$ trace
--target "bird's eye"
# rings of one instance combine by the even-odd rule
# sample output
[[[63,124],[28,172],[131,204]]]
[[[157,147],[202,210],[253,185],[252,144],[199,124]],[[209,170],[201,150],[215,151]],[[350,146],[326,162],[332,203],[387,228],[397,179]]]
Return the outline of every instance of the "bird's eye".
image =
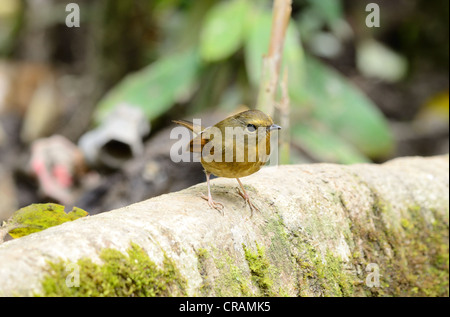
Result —
[[[256,131],[256,126],[252,124],[248,124],[247,126],[247,130],[250,132],[252,132]]]

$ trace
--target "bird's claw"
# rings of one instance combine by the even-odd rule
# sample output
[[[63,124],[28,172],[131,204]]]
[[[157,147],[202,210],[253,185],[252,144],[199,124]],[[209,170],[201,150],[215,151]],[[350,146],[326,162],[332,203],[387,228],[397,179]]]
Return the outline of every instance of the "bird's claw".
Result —
[[[202,193],[200,197],[207,201],[209,206],[219,211],[220,213],[224,209],[224,205],[222,203],[216,202],[210,197],[207,196]]]
[[[245,201],[249,205],[251,212],[251,218],[253,214],[253,210],[255,210],[259,212],[259,210],[250,200],[250,198],[248,194],[244,193],[238,188],[236,188],[236,189],[238,193]]]

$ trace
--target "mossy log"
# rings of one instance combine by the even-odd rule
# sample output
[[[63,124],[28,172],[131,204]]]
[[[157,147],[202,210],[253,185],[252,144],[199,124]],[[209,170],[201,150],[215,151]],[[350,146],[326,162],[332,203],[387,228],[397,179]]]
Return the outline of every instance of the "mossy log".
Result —
[[[224,214],[210,208],[199,196],[207,191],[205,183],[115,210],[65,223],[0,245],[0,296],[23,295],[143,295],[240,296],[448,296],[449,216],[449,155],[427,158],[417,157],[396,159],[383,164],[359,164],[348,166],[329,164],[295,165],[264,168],[259,172],[242,180],[251,198],[261,211],[252,213],[236,190],[238,183],[232,179],[216,179],[212,181],[213,198],[225,205]]]

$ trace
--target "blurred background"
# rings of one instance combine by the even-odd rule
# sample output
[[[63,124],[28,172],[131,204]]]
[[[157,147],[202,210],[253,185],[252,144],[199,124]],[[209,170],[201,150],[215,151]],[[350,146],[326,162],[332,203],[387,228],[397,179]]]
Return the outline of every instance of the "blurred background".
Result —
[[[170,159],[172,119],[202,118],[203,125],[214,124],[237,110],[255,107],[260,83],[262,59],[268,48],[272,18],[272,1],[266,0],[140,0],[130,1],[108,0],[76,0],[77,8],[66,8],[70,1],[56,0],[0,0],[0,222],[19,208],[38,202],[54,202],[82,208],[93,214],[187,187],[205,180],[200,163],[174,163]],[[288,69],[289,125],[289,152],[280,159],[283,164],[326,162],[345,164],[364,162],[381,163],[394,157],[417,155],[426,156],[449,153],[449,2],[445,0],[426,1],[422,0],[293,0],[291,18],[285,40],[282,70]],[[375,2],[379,8],[379,27],[368,27],[366,5]],[[279,116],[275,110],[275,122],[279,123]]]

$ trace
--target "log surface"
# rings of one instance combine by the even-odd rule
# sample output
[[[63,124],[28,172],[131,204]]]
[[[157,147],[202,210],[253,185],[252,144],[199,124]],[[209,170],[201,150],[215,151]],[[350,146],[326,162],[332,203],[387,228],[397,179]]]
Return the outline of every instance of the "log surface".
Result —
[[[242,180],[253,202],[261,209],[250,217],[250,210],[236,190],[238,186],[236,180],[219,178],[212,181],[213,198],[225,205],[224,215],[210,208],[199,194],[207,192],[205,182],[178,192],[160,196],[122,208],[59,225],[0,245],[0,296],[30,295],[40,292],[42,279],[48,268],[48,261],[68,260],[73,262],[86,257],[100,263],[99,253],[102,249],[111,248],[125,252],[132,242],[142,247],[156,264],[161,265],[165,254],[171,259],[187,282],[186,294],[191,296],[252,295],[323,296],[439,295],[448,295],[449,156],[427,158],[415,157],[396,159],[383,164],[358,164],[347,166],[328,164],[294,165],[263,168],[261,171]],[[373,262],[380,271],[379,283],[369,288],[367,266]],[[439,277],[447,280],[447,291],[431,284]],[[253,261],[260,261],[269,265],[258,272]],[[251,260],[248,254],[259,254],[259,258]]]

